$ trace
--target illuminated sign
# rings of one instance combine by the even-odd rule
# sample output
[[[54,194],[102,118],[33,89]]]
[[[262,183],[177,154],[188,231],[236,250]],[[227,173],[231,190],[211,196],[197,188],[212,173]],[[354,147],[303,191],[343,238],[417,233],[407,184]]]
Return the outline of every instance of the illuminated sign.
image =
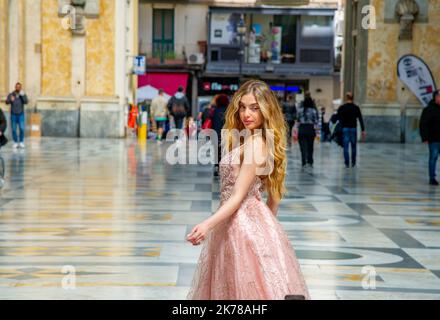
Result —
[[[283,91],[299,93],[301,92],[301,88],[297,86],[286,86],[288,87],[280,86],[270,86],[270,89],[273,91]]]
[[[239,87],[238,83],[222,83],[215,81],[204,81],[202,84],[203,91],[212,92],[233,92],[237,91]]]

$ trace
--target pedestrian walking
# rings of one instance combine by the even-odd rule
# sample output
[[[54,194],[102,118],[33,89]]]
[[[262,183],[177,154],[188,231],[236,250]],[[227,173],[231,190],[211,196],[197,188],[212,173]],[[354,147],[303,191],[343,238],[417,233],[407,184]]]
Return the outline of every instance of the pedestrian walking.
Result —
[[[420,132],[421,138],[424,143],[428,144],[429,150],[429,184],[431,185],[438,186],[439,184],[436,178],[436,166],[438,158],[440,151],[440,90],[438,90],[433,93],[433,98],[430,102],[427,107],[425,107],[422,113],[420,123]]]

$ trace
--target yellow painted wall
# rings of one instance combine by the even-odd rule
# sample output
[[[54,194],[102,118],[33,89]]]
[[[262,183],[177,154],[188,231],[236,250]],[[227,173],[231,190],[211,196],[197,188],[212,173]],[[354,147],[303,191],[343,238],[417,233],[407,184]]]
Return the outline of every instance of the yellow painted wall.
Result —
[[[384,11],[385,1],[381,0],[372,0],[372,3],[376,9],[377,30],[369,30],[367,85],[367,93],[366,97],[368,102],[393,102],[397,100],[396,87],[398,80],[396,69],[398,60],[399,24],[395,23],[394,24],[384,23]],[[429,23],[417,23],[414,25],[413,34],[412,53],[422,58],[429,66],[438,85],[440,84],[440,59],[438,58],[440,53],[440,24],[439,20],[440,12],[440,1],[436,0],[429,0]],[[412,101],[416,102],[416,98],[412,97]]]
[[[71,96],[71,68],[72,64],[71,59],[71,31],[62,29],[61,18],[58,17],[58,0],[42,0],[41,10],[42,18],[42,83],[41,90],[43,96]]]
[[[86,75],[86,96],[115,96],[115,0],[100,0],[100,14],[99,19],[88,20],[86,27],[87,33],[86,46],[87,50]]]
[[[7,43],[7,22],[8,24],[7,14],[8,0],[0,0],[0,59],[0,96],[5,95],[8,91],[7,79],[8,80],[7,73],[8,75],[7,68],[7,61],[8,57],[7,52],[8,48]]]
[[[368,60],[367,83],[367,91],[366,98],[368,102],[393,101],[397,99],[396,95],[397,75],[396,71],[397,63],[397,51],[399,28],[399,24],[384,24],[384,10],[385,2],[382,0],[372,0],[372,4],[376,10],[376,17],[377,29],[373,30],[369,30],[368,37]]]

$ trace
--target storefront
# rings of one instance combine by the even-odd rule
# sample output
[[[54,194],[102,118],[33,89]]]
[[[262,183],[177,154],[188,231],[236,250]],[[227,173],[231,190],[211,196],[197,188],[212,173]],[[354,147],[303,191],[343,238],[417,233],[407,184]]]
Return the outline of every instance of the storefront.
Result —
[[[184,87],[184,92],[187,92],[188,85],[189,75],[188,73],[156,72],[152,72],[138,77],[137,102],[141,103],[145,101],[150,101],[155,98],[158,94],[159,89],[163,89],[165,97],[169,98],[175,94],[180,86]]]
[[[231,97],[238,89],[240,85],[238,77],[211,77],[207,76],[198,79],[198,83],[199,85],[198,90],[199,94],[198,101],[198,108],[199,112],[203,110],[211,101],[215,95],[220,94],[226,94]]]
[[[239,61],[243,50],[243,64],[288,64],[305,66],[322,65],[333,65],[334,59],[334,22],[335,9],[301,9],[257,8],[210,8],[209,20],[208,63]]]
[[[275,93],[279,100],[279,101],[283,102],[287,100],[287,95],[293,95],[298,103],[304,99],[304,94],[309,88],[309,84],[307,80],[288,81],[276,80],[264,80],[270,86],[271,90]]]
[[[294,94],[297,102],[303,100],[305,91],[310,91],[318,106],[324,107],[331,111],[333,100],[340,97],[339,70],[335,65],[335,40],[334,19],[337,8],[297,8],[275,7],[250,7],[242,8],[210,7],[208,18],[208,36],[207,59],[205,75],[216,75],[226,77],[238,77],[240,84],[248,79],[257,78],[267,82],[278,96],[280,101],[285,101],[289,94]]]

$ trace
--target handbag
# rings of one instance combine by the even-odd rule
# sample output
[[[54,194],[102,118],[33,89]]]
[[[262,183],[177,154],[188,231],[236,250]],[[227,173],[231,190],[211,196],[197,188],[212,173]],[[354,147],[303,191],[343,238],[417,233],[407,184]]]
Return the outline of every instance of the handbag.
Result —
[[[206,119],[204,123],[202,125],[202,129],[211,129],[212,127],[212,120],[213,119],[209,118],[207,119]]]
[[[202,125],[202,129],[212,129],[212,125],[213,125],[212,119],[214,114],[214,109],[213,107],[210,111],[208,116],[204,123]]]
[[[6,138],[4,134],[3,133],[0,137],[0,146],[2,147],[8,143],[8,139]]]

